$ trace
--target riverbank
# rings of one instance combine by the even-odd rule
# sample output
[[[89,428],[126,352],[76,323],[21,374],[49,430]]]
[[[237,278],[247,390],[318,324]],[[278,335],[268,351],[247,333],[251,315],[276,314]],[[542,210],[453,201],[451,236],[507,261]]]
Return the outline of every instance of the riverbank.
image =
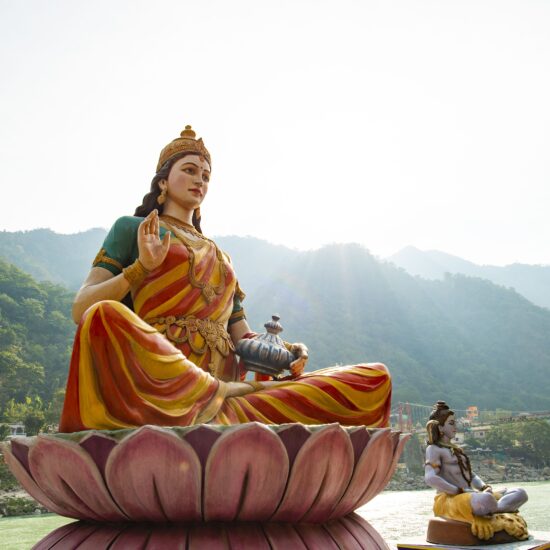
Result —
[[[367,520],[391,546],[400,541],[407,541],[424,535],[428,521],[432,514],[434,491],[429,489],[421,491],[384,491],[356,512]],[[27,550],[54,529],[75,520],[51,514],[40,516],[9,517],[0,519],[0,531],[2,535],[0,547],[4,550]],[[548,503],[550,499],[550,482],[538,483],[531,482],[524,485],[529,495],[529,500],[522,508],[522,514],[525,518],[531,531],[548,531]]]
[[[550,468],[538,469],[527,466],[522,463],[509,463],[504,465],[492,460],[480,459],[474,456],[471,459],[472,470],[482,479],[488,484],[512,484],[517,485],[529,482],[543,482],[550,481]],[[413,474],[398,470],[394,475],[386,488],[387,491],[399,491],[422,490],[426,488],[422,473]]]

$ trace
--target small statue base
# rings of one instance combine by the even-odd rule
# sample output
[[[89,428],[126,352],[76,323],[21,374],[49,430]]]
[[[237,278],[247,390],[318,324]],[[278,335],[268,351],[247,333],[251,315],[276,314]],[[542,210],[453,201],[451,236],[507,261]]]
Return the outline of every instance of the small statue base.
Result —
[[[426,540],[431,543],[436,544],[461,546],[477,546],[484,545],[503,544],[513,542],[518,542],[520,539],[508,534],[505,530],[497,531],[489,540],[482,540],[472,534],[471,527],[469,523],[449,519],[439,518],[434,518],[429,521]]]

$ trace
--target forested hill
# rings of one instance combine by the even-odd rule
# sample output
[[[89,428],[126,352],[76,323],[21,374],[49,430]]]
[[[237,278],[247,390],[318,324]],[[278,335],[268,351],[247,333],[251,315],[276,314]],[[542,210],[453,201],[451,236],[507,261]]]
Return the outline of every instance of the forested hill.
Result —
[[[378,261],[359,245],[335,245],[308,252],[297,252],[252,238],[225,237],[217,239],[218,244],[230,254],[242,287],[248,295],[244,302],[252,329],[264,332],[263,325],[274,312],[281,315],[285,340],[306,342],[310,348],[310,369],[336,364],[376,361],[387,363],[394,376],[394,399],[427,403],[446,398],[458,409],[472,404],[484,408],[503,408],[517,410],[550,410],[550,311],[536,306],[512,290],[499,287],[485,280],[455,275],[436,282],[414,277],[391,264]],[[44,298],[52,288],[17,274],[13,267],[3,266],[1,292],[6,295],[0,309],[2,327],[33,327],[32,332],[17,339],[10,349],[27,361],[39,363],[39,354],[43,353],[49,394],[68,368],[68,351],[71,329],[68,319],[68,297],[56,288],[51,298]],[[81,263],[77,286],[85,275],[101,243],[102,234]],[[35,338],[44,338],[36,345],[43,346],[49,338],[61,352],[37,347],[35,355],[24,355],[26,347],[34,346]],[[61,262],[74,262],[74,247],[66,250]],[[56,342],[51,335],[57,323],[61,328]],[[43,253],[42,257],[59,265],[60,260]],[[57,309],[63,317],[55,319],[53,312]],[[52,264],[44,263],[42,267],[48,272]],[[28,286],[29,296],[20,292]],[[22,278],[16,285],[9,279]]]
[[[64,288],[48,282],[38,283],[30,276],[13,266],[0,259],[0,422],[20,420],[17,413],[17,404],[25,406],[26,399],[40,398],[42,402],[37,405],[40,410],[47,410],[57,390],[65,386],[75,326],[70,317],[70,313],[73,294]]]
[[[287,340],[302,340],[310,346],[311,368],[319,368],[338,363],[352,363],[360,361],[381,361],[388,364],[394,376],[394,399],[426,403],[442,398],[459,407],[475,404],[483,408],[503,408],[515,410],[549,410],[550,403],[550,311],[536,306],[512,290],[499,287],[485,280],[456,275],[447,277],[442,281],[431,281],[415,278],[391,264],[380,263],[359,245],[333,245],[311,252],[301,253],[274,279],[257,290],[247,305],[252,328],[258,330],[272,312],[279,312]]]
[[[0,232],[0,257],[17,266],[41,282],[46,280],[64,285],[68,288],[75,290],[79,288],[107,233],[105,229],[96,228],[84,232],[66,235],[56,233],[48,229],[38,229],[30,231],[8,232],[4,231]]]
[[[422,251],[409,245],[387,259],[411,274],[430,279],[443,279],[445,273],[460,274],[487,279],[496,284],[513,288],[535,304],[550,309],[550,265],[529,265],[516,263],[504,266],[478,265],[458,257],[436,250]]]

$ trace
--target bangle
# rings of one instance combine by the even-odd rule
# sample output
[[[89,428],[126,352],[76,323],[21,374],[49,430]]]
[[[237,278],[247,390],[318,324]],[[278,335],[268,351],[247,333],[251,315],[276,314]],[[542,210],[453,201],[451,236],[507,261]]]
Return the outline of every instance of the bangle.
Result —
[[[129,283],[132,288],[142,283],[146,277],[149,273],[149,272],[138,259],[134,263],[127,267],[123,269],[123,274],[126,279]]]
[[[489,489],[493,490],[492,489],[492,486],[485,484],[480,488],[481,493],[482,492],[486,490]]]

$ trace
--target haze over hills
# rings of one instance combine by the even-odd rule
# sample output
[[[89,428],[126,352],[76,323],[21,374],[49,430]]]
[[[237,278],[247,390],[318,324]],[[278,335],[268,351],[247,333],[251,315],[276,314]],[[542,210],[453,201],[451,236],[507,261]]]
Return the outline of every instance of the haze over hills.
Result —
[[[423,251],[409,245],[386,259],[405,270],[410,274],[428,279],[443,279],[445,273],[462,274],[487,279],[498,285],[513,288],[535,304],[543,307],[550,308],[550,266],[542,265],[529,265],[517,263],[505,266],[478,265],[458,257],[436,250]]]
[[[80,233],[64,235],[56,233],[49,229],[38,229],[27,231],[10,232],[0,231],[0,256],[29,274],[39,281],[49,281],[63,285],[72,290],[79,289],[85,276],[107,233],[105,229],[95,228]]]
[[[394,378],[394,400],[430,403],[438,399],[448,400],[458,409],[474,404],[485,409],[550,410],[550,311],[535,305],[513,290],[496,285],[487,280],[461,275],[447,275],[437,281],[412,276],[392,263],[379,261],[360,245],[330,245],[314,251],[298,252],[250,237],[223,237],[215,239],[219,246],[231,255],[242,288],[248,295],[244,303],[252,330],[264,332],[263,325],[273,313],[278,313],[285,328],[283,337],[290,341],[304,341],[310,348],[309,370],[337,364],[380,361],[389,365]],[[75,289],[85,276],[105,234],[98,230],[70,236],[59,236],[47,230],[20,234],[0,233],[0,255],[16,243],[19,248],[9,261],[50,276],[66,277],[65,285],[76,280]],[[9,283],[5,288],[6,304],[10,303]],[[34,242],[33,236],[39,237],[40,246]],[[62,241],[72,245],[63,248]],[[3,318],[9,322],[6,311]]]

